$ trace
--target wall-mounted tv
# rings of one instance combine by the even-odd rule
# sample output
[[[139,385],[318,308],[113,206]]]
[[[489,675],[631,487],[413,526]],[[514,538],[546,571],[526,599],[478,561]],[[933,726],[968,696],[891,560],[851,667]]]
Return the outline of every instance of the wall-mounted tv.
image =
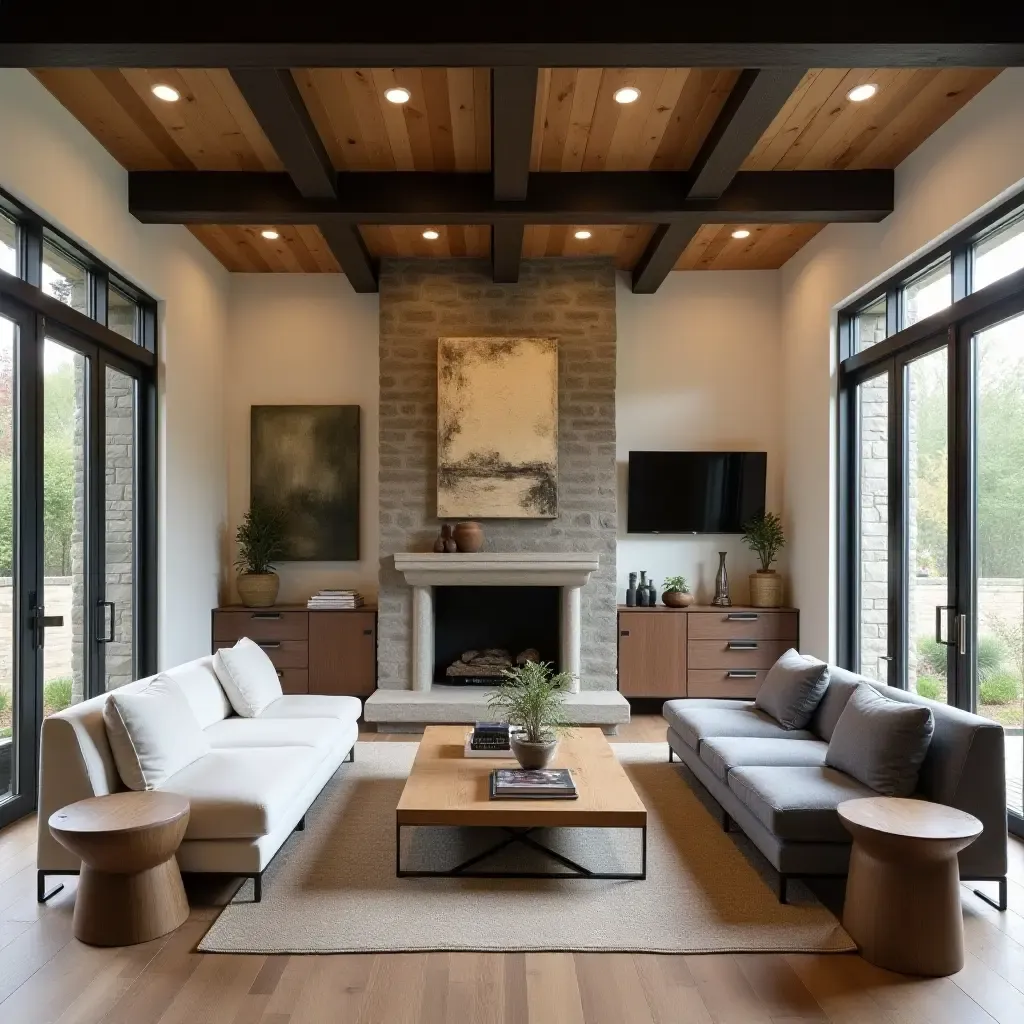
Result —
[[[765,511],[766,452],[635,451],[629,453],[627,513],[627,533],[699,533],[718,534],[741,533],[745,522]]]

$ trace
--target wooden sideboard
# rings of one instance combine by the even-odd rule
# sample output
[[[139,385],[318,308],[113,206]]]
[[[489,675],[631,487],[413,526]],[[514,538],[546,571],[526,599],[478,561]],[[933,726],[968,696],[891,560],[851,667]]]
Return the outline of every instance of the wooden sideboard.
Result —
[[[212,650],[232,645],[243,636],[251,639],[264,649],[277,669],[285,693],[367,696],[376,689],[376,660],[377,645],[376,610],[371,606],[350,610],[309,610],[303,605],[283,605],[262,609],[233,606],[214,609],[212,615]]]
[[[789,608],[770,609],[736,606],[725,608],[695,605],[685,609],[618,607],[618,689],[626,697],[654,697],[658,698],[703,697],[751,698],[755,695],[768,670],[786,649],[799,646],[799,612]]]

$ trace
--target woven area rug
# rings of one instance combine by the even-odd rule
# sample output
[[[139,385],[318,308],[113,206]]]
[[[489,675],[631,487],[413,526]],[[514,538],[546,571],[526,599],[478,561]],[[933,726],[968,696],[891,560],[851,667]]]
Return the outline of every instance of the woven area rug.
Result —
[[[307,814],[305,831],[293,834],[265,874],[262,903],[251,903],[251,882],[246,883],[199,944],[201,952],[288,953],[459,951],[841,952],[856,948],[835,917],[800,884],[790,886],[791,905],[779,905],[773,891],[771,870],[741,835],[724,834],[709,805],[696,792],[699,786],[679,763],[668,765],[666,744],[612,744],[649,812],[649,852],[647,881],[418,878],[395,878],[394,812],[415,753],[416,743],[371,742],[358,744],[356,763],[342,767]],[[538,838],[595,871],[635,871],[639,862],[639,833],[628,830],[558,830],[537,832]],[[403,867],[444,868],[456,864],[503,835],[489,830],[403,829]],[[553,870],[552,861],[530,861],[535,855],[517,843],[503,860],[488,860],[489,869]]]

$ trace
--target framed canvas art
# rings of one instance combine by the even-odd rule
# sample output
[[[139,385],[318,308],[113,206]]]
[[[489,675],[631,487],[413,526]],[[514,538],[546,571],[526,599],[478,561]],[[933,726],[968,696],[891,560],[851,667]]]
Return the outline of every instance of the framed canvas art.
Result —
[[[443,518],[556,518],[557,512],[558,355],[556,338],[440,338],[438,353],[438,459],[437,514]]]
[[[285,554],[281,561],[356,561],[359,556],[360,458],[360,407],[351,406],[252,406],[250,500],[282,509],[286,521]]]

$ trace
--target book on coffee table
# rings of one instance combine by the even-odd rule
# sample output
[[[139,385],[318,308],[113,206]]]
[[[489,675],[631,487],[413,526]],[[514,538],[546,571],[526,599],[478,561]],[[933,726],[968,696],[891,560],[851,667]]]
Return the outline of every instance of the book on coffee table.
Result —
[[[578,794],[570,771],[562,768],[533,770],[521,769],[494,769],[490,777],[490,799],[576,799]]]

